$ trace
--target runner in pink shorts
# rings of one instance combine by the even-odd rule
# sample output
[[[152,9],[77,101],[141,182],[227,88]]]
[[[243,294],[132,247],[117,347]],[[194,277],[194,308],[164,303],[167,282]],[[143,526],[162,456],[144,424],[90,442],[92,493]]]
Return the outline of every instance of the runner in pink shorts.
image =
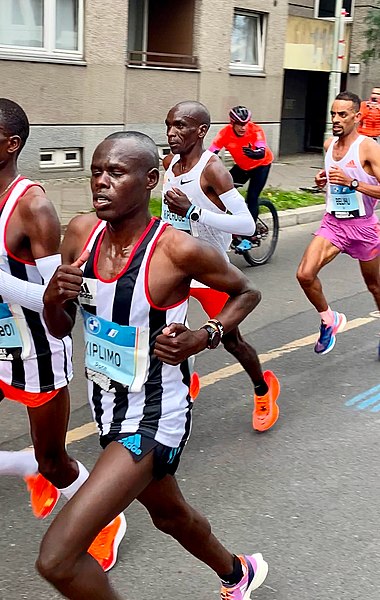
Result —
[[[307,297],[319,313],[321,319],[320,334],[314,348],[316,354],[325,354],[331,351],[335,344],[337,333],[343,330],[346,324],[346,316],[330,308],[324,295],[318,274],[320,270],[340,253],[346,253],[359,261],[362,275],[368,289],[372,294],[380,311],[380,254],[379,221],[374,211],[380,195],[380,147],[373,139],[357,134],[357,127],[361,118],[359,97],[348,91],[339,94],[333,103],[331,112],[333,136],[325,142],[325,169],[319,172],[314,180],[320,188],[326,187],[326,212],[312,242],[307,247],[297,271],[297,278]]]

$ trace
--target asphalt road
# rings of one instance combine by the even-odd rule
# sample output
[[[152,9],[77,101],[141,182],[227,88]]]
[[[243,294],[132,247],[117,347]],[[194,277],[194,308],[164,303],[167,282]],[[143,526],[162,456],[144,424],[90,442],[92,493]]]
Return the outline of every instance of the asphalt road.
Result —
[[[251,390],[246,375],[240,372],[223,349],[203,353],[197,360],[197,369],[202,376],[210,375],[194,407],[193,433],[181,462],[178,479],[187,499],[210,519],[215,533],[234,553],[262,551],[271,568],[266,582],[253,596],[259,600],[378,600],[380,543],[378,524],[380,403],[377,352],[379,325],[372,298],[364,289],[357,263],[346,257],[340,257],[325,269],[322,278],[327,295],[333,308],[346,312],[351,328],[339,335],[334,351],[323,358],[316,356],[312,350],[319,324],[317,316],[303,296],[294,277],[296,267],[315,225],[305,225],[282,230],[277,252],[271,263],[260,268],[246,268],[240,258],[233,257],[262,292],[263,300],[241,328],[263,357],[264,366],[275,371],[281,381],[280,418],[274,429],[261,435],[251,430]],[[168,538],[153,529],[143,509],[135,503],[127,511],[129,530],[120,550],[120,560],[109,576],[122,595],[129,600],[218,600],[219,584],[215,575]],[[7,477],[0,481],[1,530],[0,541],[0,600],[50,600],[59,597],[34,571],[39,542],[51,519],[39,523],[31,514],[23,481]],[[20,449],[29,445],[27,421],[22,408],[5,400],[0,406],[2,441],[0,449]],[[82,369],[80,331],[74,335],[77,346],[75,365],[77,375],[72,385],[73,407],[70,429],[80,427],[92,420],[86,402]],[[99,453],[96,435],[91,435],[69,445],[70,452],[91,468]],[[204,317],[198,307],[192,304],[189,318],[195,327]]]

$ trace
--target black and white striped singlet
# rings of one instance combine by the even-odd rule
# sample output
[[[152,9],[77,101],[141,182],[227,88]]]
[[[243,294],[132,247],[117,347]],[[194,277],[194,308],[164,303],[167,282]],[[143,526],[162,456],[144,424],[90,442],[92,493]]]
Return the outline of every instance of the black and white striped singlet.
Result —
[[[0,307],[3,311],[9,309],[23,343],[23,352],[13,354],[3,347],[0,340],[0,380],[19,389],[34,393],[47,392],[66,386],[72,378],[72,344],[70,336],[59,340],[50,335],[41,314],[12,303],[4,303],[0,295]],[[0,255],[1,269],[24,281],[43,284],[43,280],[37,268],[35,263],[24,261],[12,255],[6,244],[6,235],[8,222],[19,200],[29,189],[37,184],[23,177],[19,177],[3,200],[0,206]]]
[[[185,442],[190,434],[191,422],[191,401],[189,395],[190,372],[188,359],[178,366],[165,365],[153,355],[155,340],[165,326],[173,322],[186,323],[188,299],[164,309],[154,306],[148,291],[148,273],[151,258],[159,238],[168,225],[153,217],[141,237],[134,247],[127,264],[121,273],[112,280],[104,281],[98,273],[97,264],[106,224],[100,221],[91,234],[85,248],[90,249],[90,256],[84,268],[84,279],[79,299],[81,308],[90,313],[91,327],[100,328],[99,321],[110,338],[117,343],[116,326],[130,326],[143,329],[148,337],[145,367],[140,373],[143,381],[135,392],[111,377],[106,377],[87,368],[88,388],[90,405],[101,436],[116,436],[121,433],[143,433],[163,444],[174,448]],[[108,358],[111,363],[117,352],[117,344],[114,351],[108,351]],[[106,353],[100,346],[97,351]],[[86,354],[88,354],[88,344],[86,340]]]

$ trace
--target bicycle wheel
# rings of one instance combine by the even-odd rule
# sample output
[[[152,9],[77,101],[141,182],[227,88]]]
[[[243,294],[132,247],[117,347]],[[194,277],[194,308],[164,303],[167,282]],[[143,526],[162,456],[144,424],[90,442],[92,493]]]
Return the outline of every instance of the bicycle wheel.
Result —
[[[277,245],[279,232],[279,223],[278,214],[276,209],[272,202],[263,198],[259,198],[259,214],[256,225],[256,231],[254,236],[250,240],[252,244],[252,248],[241,253],[248,264],[252,266],[262,265],[269,261],[273,254]]]

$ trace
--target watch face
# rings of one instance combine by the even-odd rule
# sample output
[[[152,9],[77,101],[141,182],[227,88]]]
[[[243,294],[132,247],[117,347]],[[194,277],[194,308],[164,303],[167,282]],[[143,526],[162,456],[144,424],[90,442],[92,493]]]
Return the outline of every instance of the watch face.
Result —
[[[209,337],[209,347],[210,349],[214,349],[219,345],[220,339],[220,333],[216,330],[212,332]]]
[[[199,213],[194,211],[193,211],[190,216],[190,219],[194,221],[198,221],[199,219]]]
[[[208,333],[209,338],[208,341],[207,347],[210,349],[215,349],[219,344],[221,340],[221,336],[219,331],[210,326],[205,325],[204,328]]]
[[[358,187],[359,183],[355,178],[351,183],[351,188],[352,188],[356,189]]]

